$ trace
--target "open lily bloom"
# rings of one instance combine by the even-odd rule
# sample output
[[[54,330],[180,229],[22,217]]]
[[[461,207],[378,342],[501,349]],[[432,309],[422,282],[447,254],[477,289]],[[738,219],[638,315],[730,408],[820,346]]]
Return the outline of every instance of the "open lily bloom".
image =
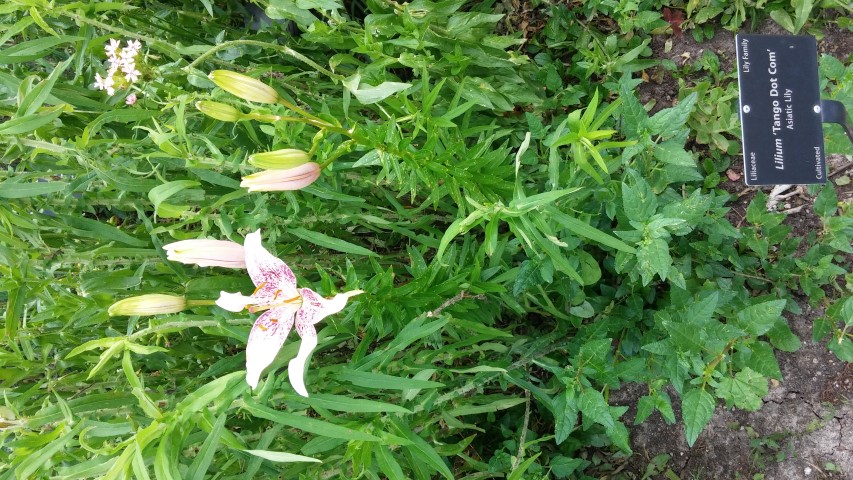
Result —
[[[271,254],[262,246],[260,230],[246,236],[244,244],[246,267],[251,279],[257,288],[250,296],[234,293],[222,292],[215,304],[229,311],[238,312],[247,309],[251,313],[265,311],[256,321],[251,329],[246,350],[247,384],[256,389],[262,370],[272,363],[293,326],[302,339],[297,356],[289,362],[288,371],[290,382],[296,392],[303,396],[308,397],[304,382],[305,365],[311,353],[317,345],[317,333],[314,325],[326,317],[342,310],[350,297],[364,292],[360,290],[346,292],[327,299],[308,288],[297,288],[295,276],[285,263]]]

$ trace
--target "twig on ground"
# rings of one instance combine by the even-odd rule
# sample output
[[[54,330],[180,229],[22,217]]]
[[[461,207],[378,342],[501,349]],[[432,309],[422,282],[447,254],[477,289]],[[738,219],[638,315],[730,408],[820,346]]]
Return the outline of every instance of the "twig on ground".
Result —
[[[525,389],[525,396],[526,400],[525,407],[525,413],[521,433],[519,437],[519,445],[517,455],[513,462],[512,470],[515,470],[518,466],[524,453],[524,447],[526,439],[526,435],[529,424],[530,412],[530,391]]]
[[[853,161],[851,161],[841,166],[827,176],[832,177],[838,174],[847,170],[852,167],[853,167]]]
[[[474,295],[469,295],[466,291],[462,291],[458,293],[458,294],[444,302],[439,307],[432,311],[426,312],[425,315],[428,318],[436,317],[441,314],[443,310],[467,298],[471,298],[481,300],[485,300],[486,296],[482,294]]]

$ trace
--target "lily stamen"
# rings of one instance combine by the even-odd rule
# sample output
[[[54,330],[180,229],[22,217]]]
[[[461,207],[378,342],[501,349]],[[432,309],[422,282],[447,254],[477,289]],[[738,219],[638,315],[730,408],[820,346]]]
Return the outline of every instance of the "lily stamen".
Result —
[[[250,313],[254,313],[285,306],[288,306],[297,302],[297,301],[301,302],[302,297],[298,295],[297,296],[277,303],[272,303],[265,305],[250,305],[246,307]],[[276,297],[279,294],[277,292]],[[275,297],[272,299],[275,300]]]

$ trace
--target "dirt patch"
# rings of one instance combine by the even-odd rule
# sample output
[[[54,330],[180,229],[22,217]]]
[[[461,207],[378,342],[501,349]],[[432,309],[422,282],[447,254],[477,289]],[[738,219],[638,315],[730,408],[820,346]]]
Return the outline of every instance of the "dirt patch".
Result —
[[[830,22],[823,26],[824,37],[818,41],[818,49],[820,53],[829,54],[843,61],[853,56],[853,33],[841,27],[836,23]]]
[[[719,57],[721,71],[734,71],[736,63],[734,33],[724,30],[718,30],[712,39],[699,43],[688,33],[678,36],[660,35],[654,36],[650,45],[653,53],[652,57],[659,60],[669,60],[681,67],[698,61],[706,51],[711,51]],[[655,102],[650,113],[654,113],[662,109],[672,107],[677,101],[680,88],[678,79],[674,76],[673,72],[660,65],[644,73],[643,77],[646,81],[638,86],[638,96],[641,103],[645,104],[651,101]],[[707,75],[701,74],[702,79]]]

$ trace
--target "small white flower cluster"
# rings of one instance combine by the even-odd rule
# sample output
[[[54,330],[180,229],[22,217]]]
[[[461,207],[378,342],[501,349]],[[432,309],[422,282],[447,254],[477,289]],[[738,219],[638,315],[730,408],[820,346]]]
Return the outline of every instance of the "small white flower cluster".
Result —
[[[119,49],[121,42],[118,40],[110,39],[109,44],[105,46],[105,50],[109,64],[109,68],[105,77],[103,77],[99,74],[95,74],[95,88],[99,90],[106,90],[109,96],[115,95],[115,76],[118,71],[122,72],[125,81],[128,85],[137,81],[142,74],[136,67],[136,58],[142,47],[141,43],[136,40],[127,41],[124,48]],[[133,104],[136,100],[136,95],[132,94],[125,99],[128,104]]]

